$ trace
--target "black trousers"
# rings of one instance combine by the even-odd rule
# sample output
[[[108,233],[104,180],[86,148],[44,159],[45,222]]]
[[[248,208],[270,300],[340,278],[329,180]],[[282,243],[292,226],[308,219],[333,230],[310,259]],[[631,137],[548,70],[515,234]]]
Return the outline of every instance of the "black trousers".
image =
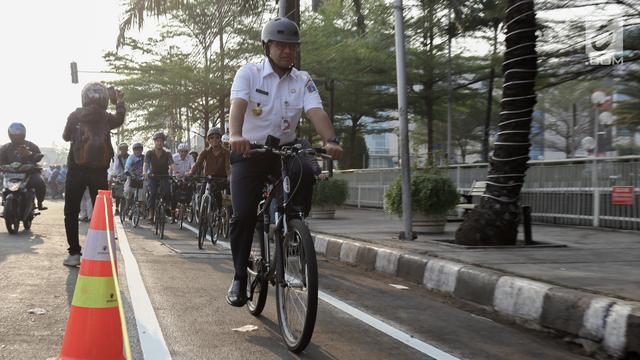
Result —
[[[42,203],[45,197],[46,193],[46,185],[41,175],[37,173],[31,175],[27,184],[27,187],[35,190],[36,197],[38,204]]]
[[[78,224],[78,219],[81,201],[86,188],[89,188],[91,199],[94,205],[99,190],[108,190],[107,170],[103,169],[93,169],[87,168],[77,169],[69,169],[66,179],[65,186],[65,204],[64,209],[66,234],[69,247],[68,252],[73,255],[77,254],[81,254],[81,248],[79,243]]]
[[[235,271],[234,280],[246,280],[248,260],[250,254],[257,217],[257,207],[261,197],[263,188],[268,176],[271,175],[278,180],[281,176],[281,167],[280,158],[272,154],[262,154],[249,158],[244,158],[232,153],[231,160],[231,193],[233,209],[233,214],[230,224],[230,241]],[[306,215],[309,212],[315,179],[312,164],[309,157],[300,155],[299,160],[292,159],[289,163],[289,172],[291,191],[297,188],[292,200],[292,204],[303,209]]]

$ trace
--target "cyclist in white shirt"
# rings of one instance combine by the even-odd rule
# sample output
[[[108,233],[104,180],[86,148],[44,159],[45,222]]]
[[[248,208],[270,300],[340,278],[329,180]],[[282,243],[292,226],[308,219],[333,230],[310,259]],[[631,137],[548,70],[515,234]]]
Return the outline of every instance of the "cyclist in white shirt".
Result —
[[[172,156],[173,158],[175,166],[175,171],[174,176],[179,178],[187,175],[193,166],[194,162],[193,157],[189,156],[189,152],[190,148],[186,143],[183,143],[178,146],[178,152]]]
[[[279,175],[280,159],[272,154],[263,154],[247,157],[251,143],[264,144],[269,135],[279,138],[281,145],[296,143],[296,128],[304,111],[324,142],[327,153],[337,160],[343,152],[330,120],[324,109],[317,89],[309,74],[293,67],[294,58],[300,42],[299,29],[295,23],[285,18],[277,18],[268,22],[263,29],[261,38],[265,56],[261,63],[243,65],[235,76],[231,90],[230,130],[231,164],[231,191],[233,207],[233,215],[230,226],[230,239],[235,271],[234,278],[227,295],[227,301],[230,305],[240,307],[246,303],[247,267],[256,221],[256,211],[262,185],[269,174]],[[313,166],[304,158],[289,170],[292,182],[301,185],[292,198],[292,205],[307,213],[310,207],[314,181]]]

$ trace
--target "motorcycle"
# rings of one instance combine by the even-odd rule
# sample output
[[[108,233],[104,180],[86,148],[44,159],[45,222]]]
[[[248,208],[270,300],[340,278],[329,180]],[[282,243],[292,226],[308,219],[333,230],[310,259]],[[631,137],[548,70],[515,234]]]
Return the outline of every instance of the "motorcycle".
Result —
[[[0,166],[0,171],[3,175],[2,203],[4,208],[2,214],[7,229],[10,234],[15,234],[18,232],[21,220],[25,229],[30,229],[33,219],[41,213],[35,211],[35,189],[27,189],[30,177],[41,172],[42,168],[36,164],[15,162],[11,164]],[[39,154],[34,159],[37,164],[45,155]]]

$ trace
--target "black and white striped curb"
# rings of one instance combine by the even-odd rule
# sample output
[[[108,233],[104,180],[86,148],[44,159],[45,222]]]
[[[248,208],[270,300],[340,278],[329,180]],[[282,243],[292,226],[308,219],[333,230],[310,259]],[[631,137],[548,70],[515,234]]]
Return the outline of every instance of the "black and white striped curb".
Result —
[[[632,302],[553,285],[507,274],[480,267],[429,256],[417,256],[404,252],[358,241],[321,234],[313,234],[316,253],[328,258],[366,269],[396,276],[408,281],[420,284],[428,289],[483,306],[511,319],[530,327],[543,327],[576,337],[586,346],[599,347],[613,357],[622,358],[629,354],[640,353],[640,302]]]

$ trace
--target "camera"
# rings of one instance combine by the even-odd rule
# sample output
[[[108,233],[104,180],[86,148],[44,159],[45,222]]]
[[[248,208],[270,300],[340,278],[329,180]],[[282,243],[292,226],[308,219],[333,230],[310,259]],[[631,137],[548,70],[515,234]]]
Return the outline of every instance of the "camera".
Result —
[[[114,87],[112,86],[111,86],[106,90],[108,90],[109,100],[112,105],[116,105],[117,101],[116,91]]]

